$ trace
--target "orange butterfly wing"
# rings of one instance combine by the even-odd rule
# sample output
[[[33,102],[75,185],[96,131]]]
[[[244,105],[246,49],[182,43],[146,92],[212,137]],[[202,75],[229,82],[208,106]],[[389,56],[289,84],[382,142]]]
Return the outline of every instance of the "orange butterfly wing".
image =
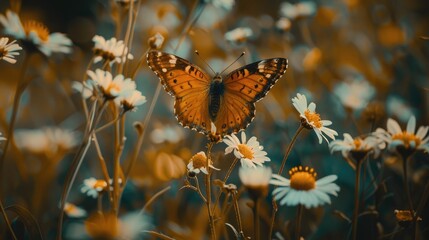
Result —
[[[209,96],[209,92],[211,80],[203,70],[184,59],[174,55],[157,51],[150,51],[147,55],[147,62],[149,66],[159,78],[165,90],[171,95],[175,97],[174,112],[178,120],[182,125],[206,134],[210,133],[211,123],[208,107]]]
[[[255,117],[255,103],[263,98],[269,91],[281,76],[286,72],[287,66],[287,59],[283,58],[274,58],[256,62],[240,68],[228,74],[223,81],[225,87],[219,110],[214,123],[216,127],[217,134],[224,135],[237,132],[247,127]]]

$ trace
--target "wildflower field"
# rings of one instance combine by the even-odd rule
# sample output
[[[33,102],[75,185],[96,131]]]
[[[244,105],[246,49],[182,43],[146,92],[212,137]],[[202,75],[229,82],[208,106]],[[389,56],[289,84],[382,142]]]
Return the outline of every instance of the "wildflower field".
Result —
[[[400,239],[429,240],[429,2],[417,0],[405,1],[322,0],[318,1],[278,0],[259,1],[233,0],[1,0],[0,8],[0,239],[186,239],[274,239],[278,240],[325,239]]]

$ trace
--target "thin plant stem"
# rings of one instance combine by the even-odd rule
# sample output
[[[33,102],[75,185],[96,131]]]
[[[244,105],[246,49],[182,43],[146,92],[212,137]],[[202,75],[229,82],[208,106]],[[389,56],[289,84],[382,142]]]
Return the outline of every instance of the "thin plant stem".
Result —
[[[279,175],[281,175],[286,164],[286,162],[295,143],[300,133],[304,128],[303,124],[302,126],[301,124],[300,126],[297,130],[290,143],[283,158],[282,163],[279,169],[278,174]]]
[[[403,163],[403,182],[404,190],[406,193],[406,195],[408,203],[409,210],[412,217],[412,238],[410,238],[414,240],[416,239],[417,229],[417,217],[414,211],[414,208],[410,191],[408,183],[408,162],[411,156],[410,156],[406,158],[402,157]]]
[[[297,139],[297,138],[302,130],[304,129],[304,126],[301,124],[299,128],[297,130],[292,138],[292,139],[287,148],[280,167],[278,173],[278,175],[281,175],[286,164],[286,162]],[[271,239],[272,239],[272,234],[274,227],[276,214],[278,210],[277,202],[273,198],[272,203],[273,207],[272,212],[271,222],[268,234],[268,238]]]
[[[24,58],[21,71],[20,76],[18,80],[15,92],[12,110],[11,118],[8,129],[2,155],[0,159],[0,174],[3,175],[3,172],[4,162],[6,158],[7,153],[10,142],[13,142],[14,135],[14,131],[13,130],[15,125],[21,98],[22,93],[23,93],[28,85],[25,81],[24,77],[29,65],[31,55],[29,55]]]
[[[198,193],[204,202],[207,203],[207,200],[204,196],[201,191],[201,188],[199,182],[198,177],[195,176],[194,179],[195,179],[196,189]]]
[[[260,204],[260,198],[258,197],[257,196],[254,200],[254,235],[254,239],[259,240],[260,238],[260,224],[259,220]]]
[[[103,214],[102,199],[102,194],[98,193],[97,198],[97,211],[99,214]]]
[[[211,209],[211,203],[212,205],[211,196],[211,175],[212,171],[210,167],[209,168],[209,164],[211,161],[211,151],[214,144],[213,142],[210,142],[207,147],[207,157],[206,168],[208,172],[208,174],[206,174],[206,182],[205,180],[206,186],[206,196],[207,202],[206,200],[207,209],[209,217],[209,223],[210,227],[211,237],[212,240],[216,240],[216,235],[214,219],[213,213]]]
[[[81,98],[82,104],[84,111],[87,122],[89,118],[89,116],[88,107],[85,99],[83,94],[85,87],[84,85],[88,70],[90,70],[91,67],[94,61],[95,56],[93,55],[88,64],[82,78]]]
[[[139,214],[143,214],[144,212],[151,203],[153,202],[160,196],[166,192],[171,189],[171,186],[168,186],[164,188],[151,197],[146,203],[143,207],[139,213]]]
[[[358,161],[357,160],[356,166],[355,179],[355,183],[354,202],[354,210],[352,222],[352,239],[355,240],[356,240],[357,236],[358,217],[359,213],[359,202],[360,182],[360,178],[362,166],[363,159],[362,159]]]
[[[144,230],[143,229],[142,233],[147,233],[151,235],[160,239],[167,240],[175,240],[175,239],[160,233],[154,231]]]
[[[2,202],[0,198],[0,207],[2,214],[4,220],[6,224],[8,229],[14,240],[17,240],[17,238],[12,228],[9,220],[6,213]]]
[[[106,124],[100,127],[95,130],[95,133],[97,133],[111,126],[117,122],[122,116],[122,115],[121,113],[118,117]]]
[[[246,238],[244,234],[242,223],[241,217],[239,209],[237,193],[235,192],[233,192],[232,195],[234,208],[236,215],[237,222],[239,229],[241,235],[243,239],[247,239]]]
[[[102,172],[106,183],[109,183],[110,179],[110,178],[105,160],[105,159],[102,154],[101,149],[96,135],[94,132],[93,137],[93,139],[97,154]],[[107,191],[109,198],[109,199],[112,203],[112,199],[110,187],[109,188],[108,186]]]
[[[82,163],[85,156],[91,144],[91,139],[93,132],[99,121],[103,112],[104,112],[107,103],[104,99],[102,106],[98,112],[98,115],[96,112],[96,100],[94,103],[91,111],[91,115],[86,127],[84,136],[85,135],[84,139],[79,148],[73,160],[68,173],[66,177],[66,181],[63,190],[60,201],[60,214],[58,222],[57,230],[57,235],[56,239],[62,239],[62,227],[64,215],[64,206],[70,192],[72,186]]]
[[[296,239],[299,240],[300,240],[301,230],[302,219],[303,211],[303,205],[301,204],[299,204],[297,208],[296,229],[295,235],[296,233]]]
[[[127,58],[127,56],[129,52],[128,46],[128,41],[129,43],[131,33],[133,18],[134,5],[134,1],[130,1],[130,5],[128,11],[128,16],[127,31],[126,29],[124,44],[125,46],[123,50],[122,54],[121,59]],[[124,65],[124,61],[122,61],[120,62],[122,63],[118,64],[117,73],[118,74],[122,74],[123,72]]]
[[[117,215],[119,211],[120,191],[119,180],[121,168],[120,161],[124,145],[122,127],[124,123],[124,116],[122,116],[119,122],[116,122],[115,127],[115,137],[116,141],[115,154],[114,164],[113,185],[113,210],[116,215]]]
[[[140,150],[143,143],[142,133],[143,133],[144,128],[143,124],[139,122],[135,122],[134,124],[134,128],[135,128],[138,134],[138,136],[134,150],[129,163],[125,169],[124,176],[124,186],[125,186],[130,174],[131,170],[136,162],[139,155]]]
[[[223,180],[223,181],[225,184],[228,179],[233,170],[239,159],[238,158],[234,158],[234,159],[227,172]],[[222,188],[218,193],[215,200],[213,208],[213,212],[215,212],[220,199],[222,192]]]

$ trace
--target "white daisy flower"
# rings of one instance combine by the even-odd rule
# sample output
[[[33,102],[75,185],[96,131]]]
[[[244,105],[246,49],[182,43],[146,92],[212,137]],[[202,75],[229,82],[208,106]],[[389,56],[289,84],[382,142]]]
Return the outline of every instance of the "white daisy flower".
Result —
[[[108,186],[105,180],[98,180],[93,177],[87,179],[85,179],[82,187],[81,188],[81,192],[85,194],[94,198],[97,198],[99,194],[100,193],[107,189],[107,185]]]
[[[242,166],[251,167],[256,167],[256,165],[262,166],[263,163],[271,160],[266,156],[267,152],[263,151],[263,147],[259,143],[256,137],[251,137],[246,143],[246,135],[244,130],[241,135],[241,141],[234,135],[236,134],[227,135],[223,141],[229,146],[225,150],[225,154],[230,154],[228,153],[234,152],[235,157],[240,158]]]
[[[423,150],[427,152],[429,151],[429,136],[427,136],[429,126],[420,126],[416,133],[416,120],[414,116],[411,116],[408,122],[406,130],[402,130],[398,122],[390,118],[388,119],[387,124],[387,132],[385,129],[379,128],[375,131],[374,136],[387,143],[389,149],[394,149],[398,147],[402,147],[411,151],[418,150]]]
[[[20,55],[19,54],[18,50],[22,50],[22,48],[17,44],[16,43],[16,39],[9,43],[8,44],[9,38],[5,37],[1,37],[3,38],[0,38],[0,60],[3,60],[12,64],[16,63],[15,55],[16,56]]]
[[[205,153],[206,152],[200,151],[191,158],[187,166],[188,172],[191,172],[197,174],[201,172],[205,173],[203,174],[208,174],[208,172],[207,167],[206,169],[208,159]],[[216,170],[219,170],[212,165],[212,163],[209,163],[209,167]]]
[[[320,115],[315,112],[316,108],[316,103],[312,102],[307,106],[307,100],[305,96],[299,93],[298,92],[297,97],[292,98],[293,105],[297,110],[300,114],[301,122],[303,126],[309,129],[313,129],[315,132],[319,140],[319,144],[323,143],[322,136],[329,144],[329,140],[325,136],[325,135],[334,140],[338,134],[335,130],[325,127],[329,126],[333,123],[328,120],[321,120]]]
[[[135,111],[137,107],[145,103],[146,101],[146,97],[142,95],[140,91],[136,90],[132,91],[131,91],[122,97],[120,98],[116,98],[115,101],[118,105],[120,105],[123,107],[124,111],[131,111],[129,110]]]
[[[94,94],[94,90],[93,85],[91,82],[87,81],[85,81],[82,83],[78,81],[73,81],[72,84],[72,89],[73,89],[81,94],[84,99],[87,99],[93,96]]]
[[[246,167],[239,167],[239,177],[244,186],[248,189],[249,193],[252,197],[265,197],[268,193],[269,183],[272,175],[272,171],[270,167],[266,167],[261,167],[250,168]]]
[[[280,7],[280,15],[287,18],[291,19],[295,19],[301,17],[311,16],[311,15],[315,14],[317,8],[315,3],[310,1],[304,1],[306,2],[301,2],[294,4],[287,2],[282,3]]]
[[[70,53],[71,51],[72,41],[63,34],[61,33],[50,33],[47,27],[41,23],[33,20],[22,23],[19,17],[15,12],[8,10],[5,15],[0,14],[0,22],[5,28],[5,33],[15,37],[16,38],[33,44],[44,54],[49,57],[53,52],[65,53]]]
[[[317,207],[327,203],[331,204],[330,195],[337,196],[337,192],[341,189],[338,185],[333,182],[337,179],[337,175],[330,175],[316,181],[316,173],[313,168],[299,166],[293,168],[289,171],[290,179],[287,179],[277,174],[273,174],[273,177],[270,182],[272,184],[278,186],[272,193],[274,196],[275,200],[280,200],[280,205],[295,206],[301,204],[308,208]]]
[[[253,33],[252,29],[245,27],[241,27],[234,29],[226,33],[225,32],[224,38],[228,41],[236,44],[240,44],[246,42],[252,35],[253,37]]]
[[[64,212],[65,212],[67,216],[74,218],[80,218],[85,217],[87,216],[87,212],[83,209],[73,204],[66,202],[64,208]]]
[[[349,133],[343,133],[344,139],[342,140],[336,140],[330,143],[329,146],[332,153],[339,151],[341,152],[344,158],[347,158],[351,152],[361,152],[365,154],[370,152],[373,153],[375,158],[378,157],[381,151],[385,146],[385,144],[377,138],[373,136],[368,136],[364,138],[359,137],[353,138]]]
[[[354,79],[350,81],[341,82],[334,87],[334,93],[340,100],[343,105],[352,109],[360,110],[367,106],[369,102],[374,96],[376,92],[375,88],[369,83],[365,80],[359,79]]]
[[[114,63],[121,63],[126,61],[127,59],[132,60],[134,57],[129,51],[122,40],[118,40],[114,37],[108,40],[101,36],[95,35],[92,40],[95,44],[94,49],[95,58],[94,59],[94,64],[102,60],[107,61],[112,65]]]
[[[125,78],[122,74],[117,75],[113,78],[112,73],[98,69],[94,72],[88,69],[87,74],[91,79],[97,86],[100,91],[106,99],[111,100],[117,97],[122,97],[127,95],[136,89],[136,83],[129,78]]]

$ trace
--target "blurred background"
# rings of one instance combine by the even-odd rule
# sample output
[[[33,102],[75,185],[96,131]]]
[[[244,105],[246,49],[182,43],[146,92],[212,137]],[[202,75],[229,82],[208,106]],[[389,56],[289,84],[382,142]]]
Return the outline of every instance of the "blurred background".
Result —
[[[410,116],[416,116],[417,126],[428,125],[429,67],[429,2],[416,0],[406,1],[331,0],[313,1],[237,1],[231,6],[225,1],[155,1],[143,0],[140,5],[131,51],[135,57],[125,75],[130,75],[148,48],[148,39],[159,31],[165,38],[162,51],[178,54],[212,73],[192,51],[197,50],[215,71],[220,72],[245,51],[246,55],[234,64],[228,71],[261,59],[279,57],[289,58],[289,69],[263,100],[256,104],[257,111],[256,118],[246,131],[248,136],[257,136],[271,160],[270,165],[277,172],[287,146],[300,123],[298,114],[291,104],[291,98],[300,92],[317,104],[317,111],[323,119],[331,120],[341,139],[344,132],[356,136],[369,133],[380,127],[385,128],[387,118],[395,118],[404,129]],[[126,9],[114,1],[100,0],[23,0],[19,12],[22,21],[33,19],[44,23],[51,32],[64,32],[73,42],[73,53],[66,55],[55,55],[49,58],[39,55],[33,56],[27,76],[33,79],[23,95],[15,128],[16,132],[53,126],[73,130],[80,141],[84,119],[80,95],[72,90],[72,81],[81,81],[93,53],[92,37],[97,34],[107,38],[118,36],[123,39],[126,25]],[[152,204],[148,213],[152,228],[178,239],[202,239],[206,231],[204,206],[195,192],[178,189],[185,183],[187,162],[193,154],[205,150],[206,138],[200,134],[180,126],[173,115],[173,98],[162,90],[147,130],[142,150],[122,197],[120,216],[139,210],[150,197],[165,186],[173,186],[171,190]],[[69,149],[55,158],[46,150],[37,153],[21,148],[22,143],[16,142],[9,150],[5,174],[2,178],[4,205],[19,204],[33,213],[47,239],[53,239],[58,215],[57,205],[67,169],[71,162],[75,148]],[[288,161],[286,169],[300,164],[314,167],[320,177],[336,173],[341,190],[331,205],[305,211],[303,229],[304,239],[346,239],[350,231],[350,224],[340,216],[351,216],[353,207],[354,171],[339,155],[331,155],[326,143],[319,144],[314,133],[306,130],[299,138]],[[361,212],[359,231],[360,239],[388,239],[397,228],[394,210],[407,207],[402,188],[401,164],[396,155],[387,153],[376,159],[368,161],[363,176]],[[135,82],[149,102],[127,116],[124,158],[130,157],[137,136],[132,125],[134,121],[143,121],[147,113],[159,80],[144,63],[139,69]],[[21,70],[19,62],[14,65],[0,62],[0,132],[5,133],[9,122],[16,82]],[[95,210],[97,201],[80,192],[83,180],[90,177],[101,178],[95,149],[90,149],[68,200],[90,213]],[[428,154],[415,154],[412,163],[412,196],[417,204],[429,177]],[[288,232],[293,223],[295,209],[282,206],[277,216],[278,226],[276,238],[288,240]],[[84,219],[65,218],[66,239],[84,239]],[[226,170],[234,156],[224,154],[226,145],[222,143],[214,147],[214,166]],[[240,200],[244,231],[252,232],[252,211],[246,204],[250,199],[244,193]],[[105,157],[113,154],[111,139],[113,131],[109,129],[100,133],[99,138]],[[267,232],[271,211],[271,196],[263,204],[261,228]],[[428,223],[429,209],[425,203],[421,225],[421,239],[429,238]],[[4,14],[11,6],[7,0],[0,1],[0,13]],[[181,43],[181,35],[188,24],[198,17]],[[50,165],[52,180],[40,180]],[[230,182],[240,186],[238,175],[234,169]],[[407,230],[395,234],[392,239],[405,239]],[[16,137],[16,141],[30,141],[24,133],[23,138]],[[0,229],[5,233],[6,229],[3,223]],[[235,223],[233,212],[229,218]],[[105,160],[112,166],[111,158]]]

